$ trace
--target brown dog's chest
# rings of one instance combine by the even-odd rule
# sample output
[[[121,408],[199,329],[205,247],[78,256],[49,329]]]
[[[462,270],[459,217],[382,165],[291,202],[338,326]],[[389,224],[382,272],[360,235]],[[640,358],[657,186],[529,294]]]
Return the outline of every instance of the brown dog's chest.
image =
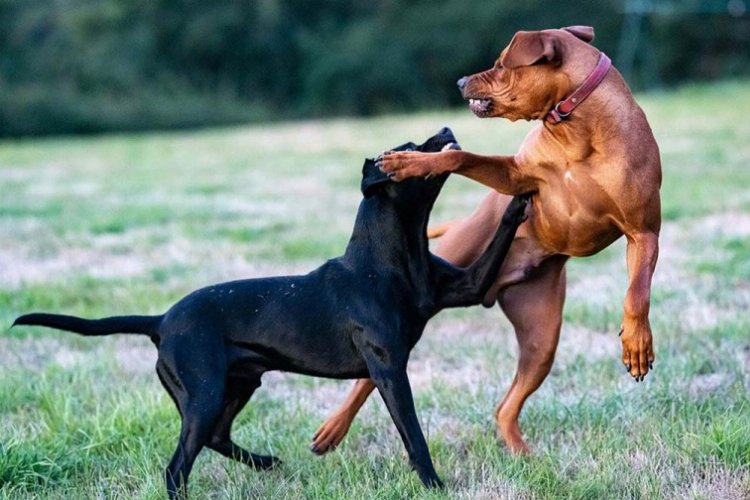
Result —
[[[625,196],[624,190],[612,189],[608,188],[582,168],[546,168],[538,192],[533,198],[532,209],[528,223],[528,232],[547,252],[580,257],[594,254],[602,250],[620,237],[622,233],[613,215],[618,213],[618,195]]]

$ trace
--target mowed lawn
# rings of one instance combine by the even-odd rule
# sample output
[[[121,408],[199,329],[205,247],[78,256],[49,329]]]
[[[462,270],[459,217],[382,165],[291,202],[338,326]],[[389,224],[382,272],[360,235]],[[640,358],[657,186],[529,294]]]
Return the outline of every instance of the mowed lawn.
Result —
[[[273,472],[257,472],[205,450],[196,463],[190,485],[192,498],[543,498],[679,498],[738,499],[750,497],[750,134],[750,81],[699,86],[639,96],[660,144],[664,171],[661,252],[653,287],[651,315],[657,359],[644,383],[636,384],[621,365],[618,331],[627,279],[622,240],[595,257],[571,261],[563,331],[553,372],[528,402],[520,423],[535,455],[525,458],[511,457],[496,436],[492,412],[513,378],[516,358],[515,335],[498,308],[446,311],[430,323],[408,367],[419,414],[437,469],[448,486],[443,492],[426,492],[408,467],[402,443],[378,395],[366,404],[340,449],[320,459],[307,451],[312,433],[352,386],[348,383],[272,372],[234,425],[235,440],[254,452],[278,455],[285,463]],[[154,374],[155,349],[145,337],[85,338],[44,328],[9,328],[17,314],[41,310],[88,316],[161,312],[186,293],[207,284],[237,278],[304,272],[343,252],[358,204],[362,159],[408,140],[420,141],[448,124],[466,150],[490,154],[515,153],[530,124],[475,119],[466,108],[449,111],[358,120],[315,121],[184,132],[0,142],[0,498],[163,498],[163,472],[179,435],[178,413]],[[449,180],[432,218],[441,221],[470,214],[487,190],[456,175]]]

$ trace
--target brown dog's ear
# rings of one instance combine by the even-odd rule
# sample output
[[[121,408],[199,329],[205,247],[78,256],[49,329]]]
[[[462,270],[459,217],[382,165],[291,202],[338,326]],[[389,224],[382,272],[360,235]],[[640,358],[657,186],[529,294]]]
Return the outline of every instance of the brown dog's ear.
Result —
[[[568,26],[561,29],[569,32],[578,38],[588,43],[592,42],[595,36],[594,32],[594,28],[589,26]]]
[[[501,63],[503,67],[510,69],[523,66],[528,66],[543,60],[550,62],[559,60],[559,52],[557,49],[557,43],[554,37],[542,32],[531,32],[519,31],[514,36],[510,43],[501,56]]]

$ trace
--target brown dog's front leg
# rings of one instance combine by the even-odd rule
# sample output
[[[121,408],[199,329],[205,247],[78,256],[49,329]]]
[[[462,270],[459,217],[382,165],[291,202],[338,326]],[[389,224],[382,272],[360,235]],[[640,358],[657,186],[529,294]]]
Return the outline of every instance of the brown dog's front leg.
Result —
[[[313,441],[311,447],[311,451],[319,455],[324,454],[336,448],[344,438],[348,431],[352,422],[359,410],[371,393],[375,388],[375,384],[369,379],[359,379],[345,401],[331,416],[327,418],[316,431],[313,437]]]
[[[452,172],[460,168],[462,151],[456,150],[449,150],[442,152],[434,153],[399,151],[386,151],[376,159],[376,166],[393,180],[398,182],[408,178],[442,174],[448,172]]]
[[[536,190],[533,179],[522,174],[522,170],[513,156],[483,156],[459,150],[449,150],[437,153],[388,151],[376,159],[376,164],[382,172],[389,174],[394,181],[401,181],[407,178],[442,174],[448,172],[455,172],[494,189],[499,192],[512,195],[524,194]]]
[[[630,285],[626,293],[621,338],[623,350],[623,361],[627,370],[637,381],[641,381],[652,367],[655,358],[653,349],[651,328],[648,316],[650,307],[650,290],[652,277],[658,256],[658,235],[654,233],[638,233],[627,236],[627,260]]]

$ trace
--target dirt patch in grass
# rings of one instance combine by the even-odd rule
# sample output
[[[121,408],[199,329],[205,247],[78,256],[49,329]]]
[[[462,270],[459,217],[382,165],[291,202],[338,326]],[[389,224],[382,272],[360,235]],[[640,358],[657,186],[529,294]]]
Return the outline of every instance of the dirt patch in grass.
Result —
[[[713,395],[723,390],[732,384],[734,377],[727,373],[711,373],[709,374],[702,374],[694,376],[690,383],[688,392],[692,400],[701,400]]]
[[[0,247],[0,286],[14,288],[26,283],[38,283],[55,281],[70,276],[86,275],[99,278],[128,277],[143,273],[163,254],[165,259],[171,261],[174,257],[173,253],[155,252],[150,259],[128,249],[136,247],[135,241],[143,235],[143,231],[113,235],[89,236],[85,242],[85,246],[72,244],[50,235],[51,230],[33,219],[27,218],[17,227],[13,218],[10,222],[0,223],[0,235],[8,235],[14,232],[14,237],[7,240],[9,243]]]
[[[63,351],[70,351],[70,349],[65,343],[58,340],[49,338],[31,339],[20,339],[4,338],[0,337],[0,365],[2,365],[4,371],[10,372],[15,371],[34,371],[54,360],[56,355],[60,355],[64,357]]]
[[[137,256],[129,255],[105,255],[97,250],[71,249],[64,249],[52,256],[44,257],[35,257],[27,254],[21,255],[6,248],[0,248],[0,286],[17,287],[25,283],[39,283],[56,280],[67,276],[84,274],[92,277],[105,278],[134,276],[143,273],[148,267],[147,262]]]
[[[56,241],[44,243],[44,248],[39,248],[34,235],[28,234],[18,241],[0,247],[0,286],[13,289],[28,284],[60,281],[70,277],[86,276],[105,279],[141,276],[155,269],[180,267],[197,269],[197,277],[203,276],[201,283],[206,284],[217,281],[243,278],[305,273],[316,266],[310,262],[298,261],[283,264],[265,261],[250,261],[238,251],[237,246],[225,241],[194,241],[174,235],[162,243],[143,243],[162,233],[159,228],[128,231],[120,234],[106,234],[87,238],[85,246],[72,246]]]
[[[79,364],[102,359],[113,359],[119,369],[128,374],[136,374],[153,373],[156,360],[156,350],[151,342],[144,337],[125,336],[93,341],[90,348],[77,348],[64,338],[71,333],[60,332],[61,338],[57,339],[51,337],[18,339],[10,338],[0,338],[0,364],[6,371],[36,371],[53,363],[65,368],[71,368]]]
[[[693,220],[692,231],[696,236],[701,235],[706,239],[710,240],[717,236],[736,237],[741,237],[750,236],[750,213],[732,211],[718,214],[713,214]]]
[[[579,325],[569,325],[563,324],[561,335],[556,357],[556,363],[563,366],[579,362],[578,358],[582,356],[588,361],[593,361],[604,358],[619,359],[621,347],[620,340],[616,332],[601,332]]]
[[[511,482],[499,480],[495,477],[495,473],[487,471],[482,473],[482,478],[478,480],[479,485],[473,485],[461,490],[454,498],[464,500],[528,500],[536,498],[536,497],[513,486]]]
[[[674,496],[669,495],[670,498],[694,498],[717,499],[745,499],[750,498],[750,474],[747,470],[739,473],[717,465],[714,465],[707,468],[709,470],[701,470],[699,474],[692,475],[689,479],[689,483],[683,492],[673,492]]]
[[[739,363],[744,372],[750,374],[750,344],[746,345],[736,353],[740,363]]]
[[[157,357],[157,350],[150,340],[143,338],[134,339],[130,337],[128,338],[118,338],[115,342],[113,347],[116,361],[119,368],[127,374],[154,374]]]

